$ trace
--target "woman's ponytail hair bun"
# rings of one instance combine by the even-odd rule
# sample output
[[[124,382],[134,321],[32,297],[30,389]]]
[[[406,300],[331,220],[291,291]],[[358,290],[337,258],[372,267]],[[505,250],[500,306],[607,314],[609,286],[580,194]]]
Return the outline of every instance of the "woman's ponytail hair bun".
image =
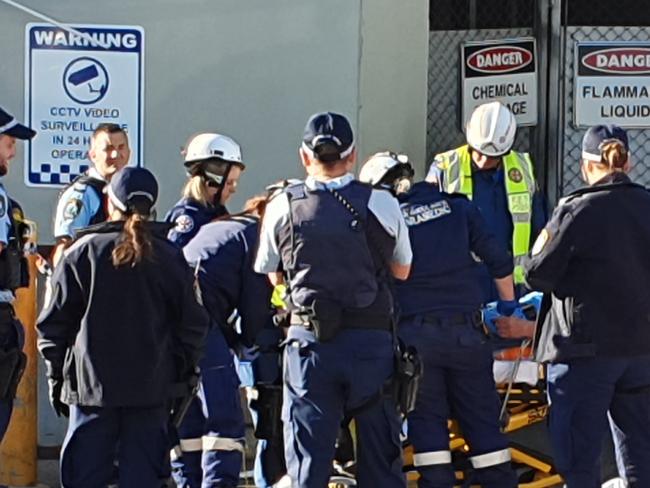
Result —
[[[611,169],[615,171],[622,171],[628,160],[628,152],[625,147],[625,144],[620,139],[607,139],[600,144],[601,162],[606,165]]]

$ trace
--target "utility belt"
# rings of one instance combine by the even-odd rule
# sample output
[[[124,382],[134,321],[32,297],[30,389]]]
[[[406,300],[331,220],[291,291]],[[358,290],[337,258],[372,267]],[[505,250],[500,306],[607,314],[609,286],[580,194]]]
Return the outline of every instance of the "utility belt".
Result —
[[[18,335],[16,329],[21,324],[18,324],[11,304],[7,303],[0,303],[0,339],[4,339],[0,343],[0,400],[11,400],[15,397],[17,388],[22,377],[26,366],[27,356],[18,348]]]
[[[386,315],[380,315],[357,310],[343,309],[333,302],[326,302],[316,300],[312,306],[305,310],[291,311],[290,324],[304,327],[308,330],[313,331],[315,338],[320,342],[326,342],[334,338],[340,329],[361,329],[390,331],[391,325],[391,317]]]
[[[469,324],[475,327],[479,328],[483,326],[483,315],[481,311],[477,310],[478,311],[467,313],[444,314],[436,313],[421,314],[422,322],[428,325],[441,326],[445,325],[456,326],[460,326]]]
[[[28,263],[21,248],[13,241],[8,244],[0,255],[0,289],[14,290],[18,288],[29,286],[29,278]]]

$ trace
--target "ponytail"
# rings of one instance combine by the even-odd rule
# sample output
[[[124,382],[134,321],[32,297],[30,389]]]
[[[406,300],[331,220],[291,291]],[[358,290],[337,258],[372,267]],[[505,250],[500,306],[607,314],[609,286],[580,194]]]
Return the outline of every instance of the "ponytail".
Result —
[[[603,142],[600,149],[601,155],[601,163],[607,166],[612,171],[619,172],[624,170],[624,167],[628,160],[628,152],[625,148],[623,142],[617,139],[610,139]]]
[[[112,262],[115,267],[127,265],[133,267],[144,259],[149,259],[152,252],[151,234],[144,224],[147,220],[147,216],[137,212],[129,214],[126,219],[120,241],[115,247],[112,252]]]

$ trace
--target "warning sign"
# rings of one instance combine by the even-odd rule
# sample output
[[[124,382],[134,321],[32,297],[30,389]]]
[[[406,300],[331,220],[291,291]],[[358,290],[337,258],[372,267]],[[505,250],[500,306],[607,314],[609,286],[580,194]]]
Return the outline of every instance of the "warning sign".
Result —
[[[535,40],[531,38],[519,38],[521,39],[486,41],[466,43],[461,47],[462,77],[462,128],[464,128],[474,109],[479,105],[497,100],[508,106],[515,116],[519,126],[535,125],[537,121],[537,81]]]
[[[623,127],[634,128],[650,127],[650,43],[617,43],[601,42],[599,43],[576,43],[574,98],[574,121],[576,126],[590,126],[600,124],[615,124]]]
[[[141,27],[85,25],[71,26],[85,36],[47,24],[29,23],[26,28],[26,42],[25,71],[27,83],[25,89],[25,118],[28,124],[38,131],[38,136],[27,145],[27,163],[25,167],[25,183],[29,186],[58,186],[66,184],[89,167],[88,152],[92,132],[102,123],[114,123],[124,127],[128,134],[131,148],[131,165],[142,165],[143,78],[144,33]]]

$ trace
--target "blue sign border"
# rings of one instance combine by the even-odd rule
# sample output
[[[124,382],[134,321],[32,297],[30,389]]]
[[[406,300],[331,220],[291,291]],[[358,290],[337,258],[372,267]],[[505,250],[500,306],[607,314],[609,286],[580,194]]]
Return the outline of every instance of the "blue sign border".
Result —
[[[136,48],[112,48],[104,49],[98,46],[52,46],[42,47],[35,44],[34,32],[40,30],[60,32],[65,30],[50,24],[36,23],[27,23],[26,28],[26,43],[30,53],[26,58],[25,72],[26,84],[25,119],[28,126],[32,127],[32,84],[33,80],[32,71],[32,54],[35,49],[48,50],[64,50],[73,52],[77,51],[86,53],[91,52],[126,52],[137,53],[138,59],[138,84],[137,101],[138,111],[137,132],[138,150],[136,166],[144,166],[143,127],[144,109],[144,86],[143,82],[144,76],[144,61],[145,37],[144,28],[140,26],[90,25],[69,25],[80,32],[89,34],[98,33],[132,33],[136,35],[138,40]],[[66,182],[40,182],[40,172],[33,171],[32,156],[32,143],[30,139],[27,143],[27,163],[24,173],[24,182],[29,187],[54,187],[58,188],[66,185]],[[129,138],[133,138],[133,134],[129,132]],[[87,166],[92,163],[88,163],[80,166]]]

